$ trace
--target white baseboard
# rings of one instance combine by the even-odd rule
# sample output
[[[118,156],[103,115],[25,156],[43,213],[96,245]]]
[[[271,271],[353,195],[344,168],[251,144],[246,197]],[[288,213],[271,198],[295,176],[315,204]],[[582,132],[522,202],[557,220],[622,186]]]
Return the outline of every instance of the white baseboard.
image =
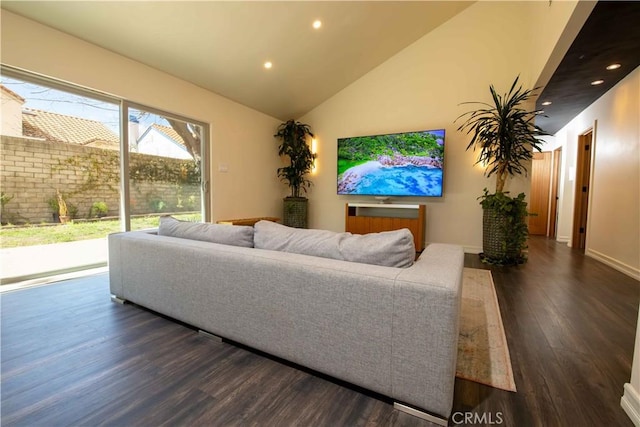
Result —
[[[637,280],[640,280],[640,269],[635,268],[615,259],[595,250],[591,249],[587,249],[584,254],[599,261],[629,276]]]
[[[463,246],[464,251],[465,253],[474,254],[478,254],[482,252],[482,247],[472,246]]]
[[[461,244],[460,244],[463,248],[464,253],[473,254],[480,254],[482,251],[482,247],[474,246],[468,246]],[[425,247],[426,247],[433,242],[426,242]]]
[[[633,386],[629,383],[624,383],[624,393],[621,399],[621,406],[629,417],[636,427],[640,427],[640,396]]]
[[[569,243],[570,241],[570,236],[557,236],[556,239],[557,242],[564,243]]]

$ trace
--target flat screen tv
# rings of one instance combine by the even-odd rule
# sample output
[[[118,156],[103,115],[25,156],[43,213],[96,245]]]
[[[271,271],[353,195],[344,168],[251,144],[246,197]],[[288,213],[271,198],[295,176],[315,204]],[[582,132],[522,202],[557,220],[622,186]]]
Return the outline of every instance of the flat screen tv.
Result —
[[[439,197],[443,196],[443,173],[445,130],[441,129],[366,136],[339,138],[337,150],[338,175],[337,180],[337,194],[342,195],[365,195],[383,197],[400,196]]]

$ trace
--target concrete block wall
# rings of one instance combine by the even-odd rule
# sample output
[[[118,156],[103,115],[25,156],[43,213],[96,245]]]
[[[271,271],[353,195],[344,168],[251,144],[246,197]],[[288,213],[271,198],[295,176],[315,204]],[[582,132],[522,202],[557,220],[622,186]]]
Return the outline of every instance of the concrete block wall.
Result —
[[[120,204],[118,151],[61,143],[53,143],[31,138],[0,136],[0,191],[13,198],[5,204],[2,214],[2,221],[15,224],[53,222],[53,212],[47,201],[55,197],[56,188],[62,192],[68,204],[77,207],[76,218],[89,218],[92,203],[101,201],[107,203],[109,216],[118,216]],[[200,210],[200,191],[198,183],[192,183],[142,180],[131,182],[131,214],[144,214],[157,212],[160,207],[165,212]],[[178,175],[185,161],[132,153],[129,163],[133,166],[160,160]],[[90,174],[95,178],[87,185]]]

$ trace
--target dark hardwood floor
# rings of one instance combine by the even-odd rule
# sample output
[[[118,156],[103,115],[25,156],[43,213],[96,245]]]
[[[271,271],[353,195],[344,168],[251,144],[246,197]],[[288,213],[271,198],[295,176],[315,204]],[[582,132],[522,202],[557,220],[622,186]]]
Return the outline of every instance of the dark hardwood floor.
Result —
[[[303,426],[432,426],[428,422],[394,410],[388,400],[232,344],[219,342],[199,335],[193,329],[133,305],[121,305],[109,301],[108,279],[105,274],[1,294],[1,425],[6,426],[157,426],[161,425],[216,426],[250,425]],[[517,267],[488,267],[480,263],[477,256],[466,255],[466,266],[492,269],[511,356],[517,390],[515,394],[457,378],[452,425],[559,426],[633,426],[619,405],[624,385],[630,378],[640,291],[640,283],[551,239],[531,238],[528,264]]]

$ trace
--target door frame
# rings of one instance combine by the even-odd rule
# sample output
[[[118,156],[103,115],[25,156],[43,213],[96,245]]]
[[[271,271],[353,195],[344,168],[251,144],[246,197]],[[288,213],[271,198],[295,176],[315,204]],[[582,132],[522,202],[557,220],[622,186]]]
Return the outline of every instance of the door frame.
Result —
[[[587,246],[589,217],[588,215],[592,189],[593,166],[595,149],[596,121],[593,126],[582,133],[578,136],[575,185],[574,196],[573,229],[571,243],[571,247],[582,250],[586,250]]]
[[[558,147],[553,151],[552,168],[552,178],[550,200],[549,226],[548,231],[548,237],[556,239],[557,237],[557,222],[558,206],[559,196],[558,198],[559,190],[561,169],[562,151],[562,147]]]

